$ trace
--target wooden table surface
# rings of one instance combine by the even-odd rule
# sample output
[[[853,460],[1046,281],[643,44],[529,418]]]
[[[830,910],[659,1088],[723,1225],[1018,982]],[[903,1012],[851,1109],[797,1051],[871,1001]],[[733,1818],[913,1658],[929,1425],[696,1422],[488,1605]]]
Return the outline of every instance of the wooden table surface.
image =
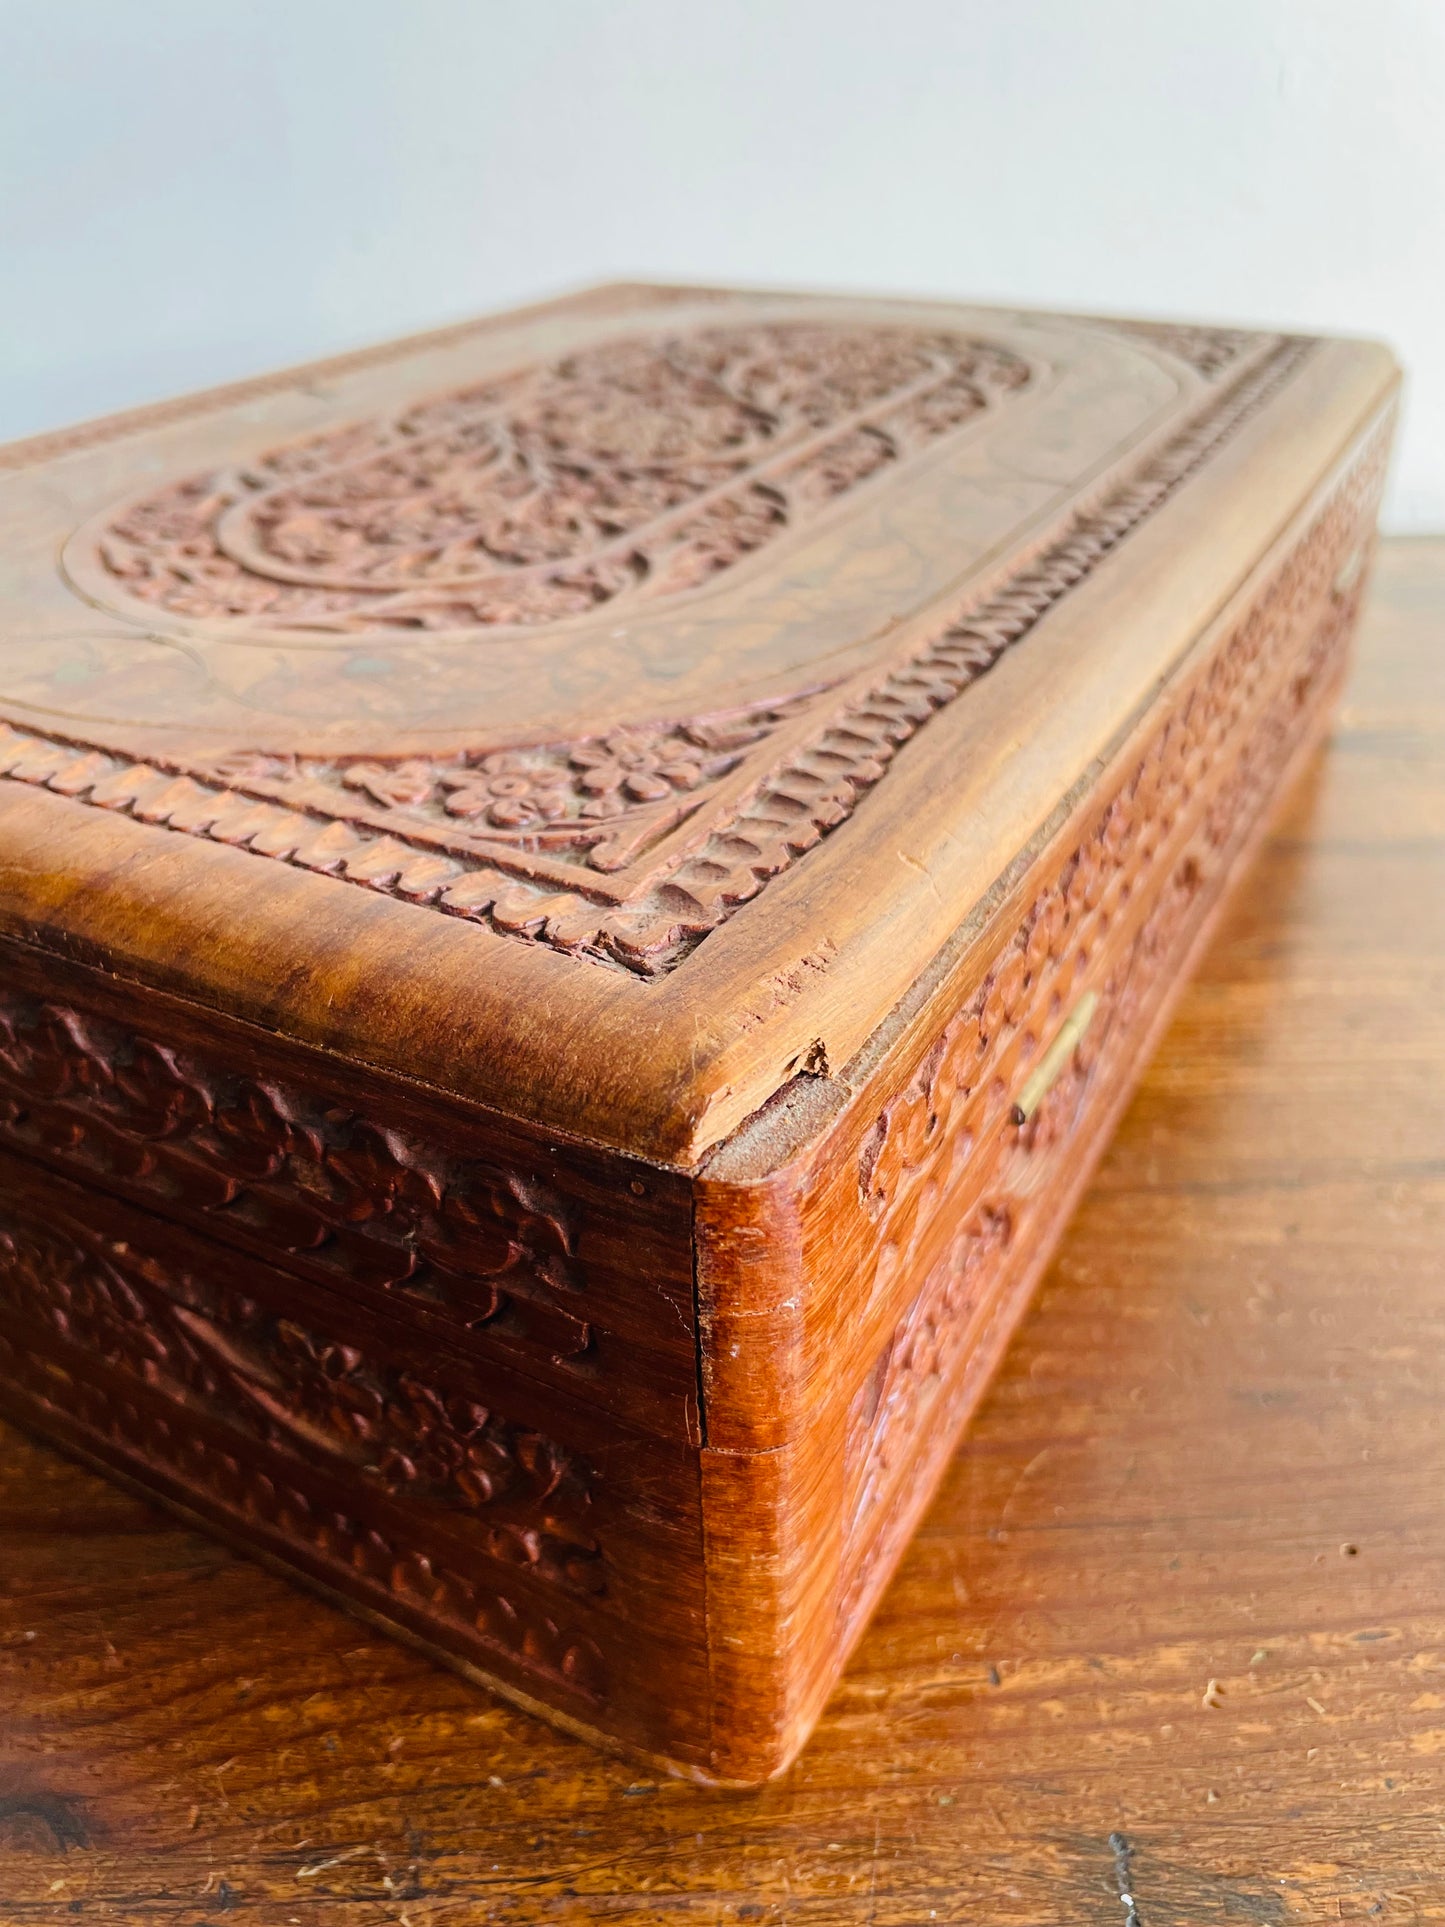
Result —
[[[786,1779],[754,1795],[646,1779],[502,1705],[8,1431],[0,1432],[0,1921],[319,1923],[647,1922],[960,1923],[1015,1927],[1445,1919],[1445,539],[1388,545],[1343,717],[1323,761],[1295,798],[1184,1004],[990,1396],[808,1751]]]

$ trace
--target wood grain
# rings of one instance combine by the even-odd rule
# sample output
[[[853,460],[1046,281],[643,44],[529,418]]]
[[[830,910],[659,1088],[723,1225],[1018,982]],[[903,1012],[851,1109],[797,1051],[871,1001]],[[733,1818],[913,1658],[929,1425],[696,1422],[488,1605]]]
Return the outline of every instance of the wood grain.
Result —
[[[1444,1919],[1445,1549],[1438,1495],[1445,1468],[1445,1257],[1445,921],[1445,541],[1386,547],[1352,687],[1329,749],[1278,828],[1185,999],[961,1452],[808,1750],[785,1780],[752,1795],[646,1780],[496,1703],[7,1431],[0,1468],[0,1909],[6,1921],[246,1919],[269,1923],[771,1920],[903,1923],[984,1919],[1008,1927],[1124,1921],[1123,1878],[1142,1927],[1233,1920]]]
[[[101,960],[116,974],[537,1124],[682,1167],[693,1165],[820,1051],[836,1067],[860,1048],[1000,874],[1391,400],[1399,372],[1379,345],[892,301],[614,288],[20,448],[0,464],[8,648],[0,656],[0,768],[7,796],[0,932]]]

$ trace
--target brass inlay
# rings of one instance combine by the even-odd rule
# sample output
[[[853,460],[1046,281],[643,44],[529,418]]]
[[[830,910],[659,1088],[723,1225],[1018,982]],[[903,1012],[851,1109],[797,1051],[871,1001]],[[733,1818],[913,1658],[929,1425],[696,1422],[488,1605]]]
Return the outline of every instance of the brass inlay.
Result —
[[[1052,1043],[1022,1087],[1011,1113],[1013,1122],[1020,1126],[1027,1123],[1049,1092],[1087,1030],[1098,1005],[1097,993],[1090,991],[1083,996],[1062,1025]]]

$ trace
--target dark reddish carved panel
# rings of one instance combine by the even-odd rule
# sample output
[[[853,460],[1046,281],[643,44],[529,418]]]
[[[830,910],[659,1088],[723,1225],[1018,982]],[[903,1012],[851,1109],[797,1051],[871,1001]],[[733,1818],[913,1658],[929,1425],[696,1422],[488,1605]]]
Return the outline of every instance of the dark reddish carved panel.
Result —
[[[154,996],[143,1031],[127,1014],[129,993],[16,947],[0,953],[0,1143],[177,1218],[293,1273],[385,1306],[506,1376],[519,1371],[587,1404],[609,1406],[676,1437],[695,1430],[696,1368],[691,1338],[690,1214],[685,1183],[644,1166],[621,1211],[614,1163],[601,1153],[567,1149],[499,1121],[494,1132],[471,1114],[355,1070],[326,1075],[316,1054],[211,1017],[201,1022]]]
[[[46,1151],[141,1186],[159,1201],[178,1200],[247,1226],[283,1253],[309,1253],[340,1277],[434,1300],[469,1330],[506,1316],[524,1341],[548,1357],[580,1357],[591,1343],[576,1258],[574,1213],[543,1182],[472,1159],[456,1161],[398,1131],[270,1082],[236,1075],[64,1004],[14,995],[0,986],[0,1134],[18,1149]]]
[[[219,1290],[207,1272],[172,1267],[90,1234],[74,1220],[64,1231],[0,1201],[0,1303],[11,1322],[44,1324],[67,1343],[134,1375],[177,1406],[220,1415],[228,1423],[290,1451],[359,1475],[364,1486],[402,1500],[440,1504],[467,1522],[467,1537],[501,1563],[518,1565],[573,1591],[601,1589],[600,1549],[589,1528],[591,1473],[583,1461],[537,1432],[510,1422],[475,1399],[310,1327],[301,1316],[284,1316],[240,1292]]]
[[[1003,1284],[1039,1249],[1042,1225],[1056,1214],[1059,1187],[1132,1059],[1154,1007],[1173,982],[1228,869],[1337,676],[1357,616],[1362,570],[1348,565],[1369,534],[1385,456],[1383,443],[1368,453],[1162,728],[1130,775],[1097,810],[1094,827],[1040,892],[974,997],[934,1041],[909,1084],[878,1113],[857,1151],[856,1196],[874,1227],[863,1302],[884,1303],[926,1263],[928,1269],[852,1400],[847,1427],[843,1616],[850,1617],[874,1583],[889,1501],[922,1457],[939,1398],[984,1347],[984,1329],[1008,1296]],[[1022,1123],[1013,1108],[1025,1076],[1069,1014],[1091,990],[1098,1002],[1084,1034],[1036,1111]]]
[[[465,1362],[349,1305],[337,1294],[266,1272],[99,1193],[88,1194],[0,1153],[0,1402],[24,1421],[107,1462],[471,1663],[581,1716],[655,1733],[675,1717],[655,1706],[658,1654],[675,1680],[701,1664],[702,1564],[695,1456],[546,1403],[522,1384],[491,1404]],[[645,1661],[630,1630],[666,1595],[672,1618]],[[682,1726],[706,1716],[699,1691],[676,1715]],[[561,1421],[565,1441],[543,1429],[551,1416]]]

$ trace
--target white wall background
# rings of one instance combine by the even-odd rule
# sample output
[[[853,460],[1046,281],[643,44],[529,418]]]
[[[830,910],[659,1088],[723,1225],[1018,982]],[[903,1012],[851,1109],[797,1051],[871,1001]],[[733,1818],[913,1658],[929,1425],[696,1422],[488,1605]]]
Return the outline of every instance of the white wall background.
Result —
[[[1389,512],[1395,529],[1445,527],[1445,0],[772,0],[0,0],[0,438],[451,319],[591,278],[635,274],[904,291],[1320,327],[1388,336],[1411,369],[1408,425]]]

